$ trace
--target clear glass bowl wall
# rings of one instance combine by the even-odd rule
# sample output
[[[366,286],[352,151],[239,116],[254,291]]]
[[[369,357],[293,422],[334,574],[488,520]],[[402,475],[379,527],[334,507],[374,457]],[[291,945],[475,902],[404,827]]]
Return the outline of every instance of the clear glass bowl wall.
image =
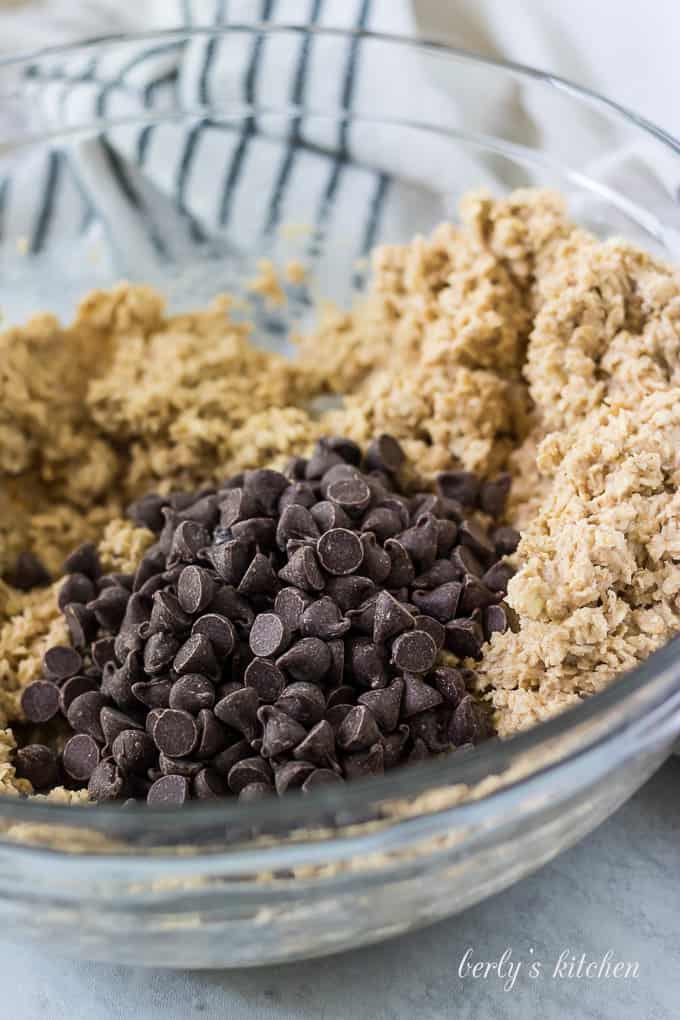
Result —
[[[0,64],[0,303],[7,321],[21,321],[40,308],[68,318],[84,292],[125,278],[157,284],[175,309],[201,305],[223,290],[239,292],[260,258],[299,258],[311,267],[314,291],[292,287],[284,313],[256,306],[257,342],[284,351],[289,327],[309,324],[315,293],[346,305],[365,282],[362,258],[373,243],[403,241],[453,216],[462,192],[484,185],[499,194],[518,186],[547,185],[564,191],[574,216],[600,235],[621,234],[670,259],[680,256],[680,210],[668,182],[680,176],[680,154],[675,141],[612,104],[548,76],[412,40],[316,29],[232,25],[225,28],[103,41]],[[459,911],[539,866],[599,823],[638,787],[667,754],[680,728],[680,651],[676,641],[589,703],[510,741],[345,787],[268,803],[196,805],[177,811],[103,808],[72,809],[14,799],[0,802],[0,910],[6,929],[94,959],[185,967],[239,966],[305,957],[374,941]],[[345,79],[282,94],[253,78],[253,55],[280,67],[298,50],[329,67],[345,67]],[[250,55],[238,72],[206,76],[229,50]],[[272,202],[257,202],[258,173],[268,196],[275,173],[283,183]]]

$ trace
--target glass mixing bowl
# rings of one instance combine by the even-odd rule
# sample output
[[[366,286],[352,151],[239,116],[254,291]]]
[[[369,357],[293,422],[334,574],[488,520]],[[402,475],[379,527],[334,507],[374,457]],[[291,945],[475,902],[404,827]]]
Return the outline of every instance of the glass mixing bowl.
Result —
[[[257,342],[283,349],[288,328],[309,322],[315,293],[345,304],[364,283],[363,255],[377,241],[403,241],[454,213],[459,194],[482,183],[499,193],[521,185],[552,185],[564,191],[574,216],[603,237],[617,232],[668,258],[680,256],[680,212],[672,192],[680,175],[679,145],[661,131],[596,95],[531,69],[492,62],[428,42],[309,26],[230,25],[220,28],[105,40],[0,64],[0,305],[10,322],[45,307],[67,317],[83,293],[125,277],[160,285],[173,307],[201,304],[225,289],[238,293],[260,259],[302,258],[312,268],[315,291],[293,286],[284,312],[256,306]],[[680,729],[680,643],[676,640],[589,702],[512,739],[345,787],[253,804],[193,804],[177,811],[106,807],[74,808],[17,799],[0,801],[0,912],[6,932],[37,939],[50,949],[109,961],[187,967],[240,966],[301,958],[375,941],[459,911],[535,869],[598,824],[639,787],[669,752]]]

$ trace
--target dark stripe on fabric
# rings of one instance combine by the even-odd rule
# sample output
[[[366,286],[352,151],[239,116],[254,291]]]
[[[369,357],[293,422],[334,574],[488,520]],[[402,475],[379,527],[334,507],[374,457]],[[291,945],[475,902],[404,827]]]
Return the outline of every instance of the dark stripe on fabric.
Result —
[[[255,133],[256,127],[256,120],[254,116],[249,116],[245,120],[241,133],[241,137],[232,158],[225,183],[223,187],[219,220],[221,227],[227,224],[230,215],[233,198],[250,140]],[[255,89],[263,42],[263,34],[258,34],[254,40],[250,59],[244,82],[244,94],[245,102],[251,105],[255,102]],[[262,0],[260,20],[265,22],[270,19],[273,7],[273,0]]]
[[[361,40],[355,36],[350,42],[349,54],[344,76],[341,103],[343,110],[348,113],[351,111],[360,53]],[[357,21],[354,27],[358,31],[365,28],[370,10],[371,0],[362,0]],[[346,155],[348,150],[348,144],[349,124],[346,118],[340,125],[339,147],[341,152]]]
[[[42,198],[40,208],[33,232],[29,247],[29,251],[34,254],[42,249],[48,233],[54,209],[56,195],[59,184],[62,165],[62,157],[60,153],[53,151],[49,153],[46,180],[42,190]]]
[[[143,101],[145,109],[151,109],[153,106],[155,91],[164,85],[173,83],[176,85],[178,81],[178,73],[175,68],[150,83],[145,87]],[[141,131],[137,141],[137,161],[140,166],[144,163],[153,131],[156,125],[152,124],[148,124]]]
[[[192,163],[202,131],[207,122],[203,121],[193,126],[188,133],[182,154],[177,174],[175,191],[176,195],[176,203],[179,210],[187,217],[192,238],[197,241],[202,242],[206,241],[206,234],[195,217],[189,211],[185,202],[186,187]]]
[[[129,178],[123,161],[117,152],[106,139],[102,137],[100,143],[108,164],[111,174],[121,193],[133,207],[141,213],[144,218],[144,222],[148,224],[148,234],[153,246],[159,254],[167,255],[167,248],[156,227],[147,220],[145,204],[140,197]]]
[[[268,234],[274,231],[279,222],[282,199],[291,176],[296,155],[301,143],[301,116],[296,116],[293,121],[289,140],[279,170],[271,198],[263,233]],[[311,35],[303,36],[291,94],[291,102],[298,106],[302,104],[305,92],[309,63]],[[313,0],[308,20],[311,26],[317,23],[321,12],[322,0]]]
[[[380,173],[377,178],[375,190],[369,208],[368,216],[365,226],[360,251],[361,256],[367,256],[376,243],[380,227],[380,222],[389,189],[390,179],[386,173]],[[366,276],[366,270],[354,272],[352,280],[354,289],[358,290],[364,287]]]

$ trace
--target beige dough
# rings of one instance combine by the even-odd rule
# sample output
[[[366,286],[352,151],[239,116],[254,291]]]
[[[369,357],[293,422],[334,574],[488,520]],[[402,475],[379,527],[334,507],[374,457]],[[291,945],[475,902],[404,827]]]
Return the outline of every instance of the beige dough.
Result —
[[[293,361],[256,349],[247,326],[230,320],[230,298],[221,297],[205,310],[168,317],[158,293],[132,283],[88,295],[68,328],[44,313],[0,336],[0,573],[10,568],[18,552],[31,547],[55,573],[68,550],[87,537],[98,541],[107,569],[128,569],[152,537],[121,519],[125,502],[146,491],[209,484],[245,467],[280,464],[292,453],[305,453],[318,435],[332,431],[363,441],[384,430],[402,439],[414,480],[456,466],[490,474],[507,467],[515,477],[509,519],[524,529],[508,599],[521,617],[519,633],[495,636],[478,668],[480,696],[492,705],[500,734],[509,735],[594,692],[663,644],[680,625],[680,272],[623,242],[598,240],[571,222],[558,195],[526,189],[499,200],[473,193],[461,202],[461,226],[443,224],[428,237],[374,251],[371,291],[351,311],[323,308],[315,334],[296,338],[299,354]],[[39,673],[41,652],[64,635],[56,608],[56,587],[24,595],[0,583],[0,790],[25,794],[26,782],[14,779],[12,723],[20,718],[19,691]],[[267,263],[254,287],[269,296],[283,294]],[[330,393],[342,396],[342,406],[318,415],[313,401]],[[62,789],[50,797],[80,800]]]

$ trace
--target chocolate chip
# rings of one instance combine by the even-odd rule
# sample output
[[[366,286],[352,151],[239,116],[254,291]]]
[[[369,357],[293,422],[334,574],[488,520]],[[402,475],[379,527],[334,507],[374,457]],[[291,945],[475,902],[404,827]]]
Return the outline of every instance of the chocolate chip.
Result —
[[[437,490],[439,494],[446,498],[455,500],[465,508],[473,508],[477,506],[480,489],[479,479],[473,473],[465,471],[450,471],[439,474],[436,480]]]
[[[436,523],[437,529],[437,546],[436,553],[438,560],[447,557],[450,553],[456,542],[458,537],[458,525],[454,521],[438,518]],[[444,578],[438,583],[443,583]]]
[[[154,532],[158,532],[162,529],[164,522],[162,510],[167,503],[167,497],[162,496],[155,493],[150,493],[130,504],[126,510],[126,515],[136,524],[141,527],[145,527]]]
[[[511,527],[507,526],[502,526],[493,530],[490,536],[495,546],[496,553],[500,556],[513,554],[517,548],[521,537],[518,531]]]
[[[388,591],[383,591],[378,594],[375,603],[375,612],[373,630],[373,640],[376,645],[382,645],[397,635],[412,628],[414,624],[413,615],[392,595]]]
[[[342,761],[343,771],[346,779],[357,779],[369,776],[381,775],[384,771],[384,749],[382,743],[378,742],[367,750],[344,756]]]
[[[375,535],[371,532],[362,533],[360,541],[363,551],[363,562],[362,573],[377,584],[382,584],[390,574],[392,569],[392,562],[390,556],[377,542]]]
[[[486,640],[490,640],[492,634],[496,632],[501,633],[505,633],[509,628],[509,621],[507,612],[503,605],[493,605],[484,610],[483,617],[483,627]]]
[[[414,604],[422,613],[444,624],[455,617],[461,598],[463,587],[459,582],[453,581],[440,585],[432,590],[415,589],[411,595]]]
[[[331,686],[335,686],[341,683],[344,674],[345,654],[345,647],[343,639],[333,639],[328,641],[326,646],[329,652],[331,661],[328,671],[325,677],[325,682]]]
[[[114,659],[114,638],[103,638],[96,641],[92,644],[91,653],[93,660],[100,669],[103,669],[106,663]]]
[[[449,737],[452,743],[457,746],[470,743],[475,744],[484,739],[488,734],[488,723],[484,709],[468,694],[460,702],[454,713],[449,726]]]
[[[130,594],[130,590],[118,585],[111,585],[102,589],[97,597],[86,606],[93,612],[100,626],[108,631],[115,631],[119,626],[124,616]]]
[[[67,576],[60,588],[58,596],[58,605],[62,612],[69,603],[79,603],[84,604],[89,602],[96,597],[96,587],[92,580],[84,574],[78,573]]]
[[[416,629],[423,630],[431,636],[434,642],[438,653],[443,648],[445,640],[445,631],[444,627],[440,622],[429,616],[423,615],[416,615],[414,618],[414,625]]]
[[[356,609],[364,603],[376,593],[376,585],[369,578],[359,575],[354,575],[330,577],[326,584],[326,592],[338,605],[342,613],[346,613],[352,609]]]
[[[225,529],[231,529],[234,524],[258,515],[262,510],[254,493],[247,491],[243,488],[237,487],[227,491],[220,500],[219,506],[220,520],[220,526]]]
[[[278,501],[282,493],[288,486],[288,480],[283,473],[271,469],[258,469],[245,471],[244,488],[255,496],[262,511],[267,515],[273,515],[276,510]]]
[[[347,658],[352,677],[361,685],[374,688],[385,687],[388,677],[383,648],[375,644],[368,638],[354,638],[347,642]]]
[[[295,758],[306,763],[310,763],[324,767],[335,767],[337,763],[334,732],[330,723],[326,720],[321,720],[314,726],[310,730],[294,750]]]
[[[451,667],[441,666],[434,671],[430,679],[445,701],[450,704],[457,705],[466,695],[466,686],[464,676],[462,671]]]
[[[160,713],[153,730],[153,741],[158,749],[170,757],[188,757],[196,746],[198,739],[198,729],[195,721],[188,712],[170,708]]]
[[[406,550],[414,562],[418,564],[420,571],[429,569],[435,561],[437,546],[437,525],[435,517],[430,513],[423,513],[417,519],[414,525],[400,534],[399,541]]]
[[[392,646],[392,661],[398,669],[418,674],[427,673],[433,666],[437,656],[437,647],[431,636],[423,630],[414,630],[398,635]]]
[[[467,576],[464,581],[459,603],[458,612],[466,616],[470,615],[477,609],[483,609],[495,603],[498,597],[495,593],[491,591],[479,580],[475,577]]]
[[[481,650],[484,640],[482,629],[477,620],[467,619],[453,620],[445,625],[445,648],[460,658],[470,657],[476,659],[481,658]]]
[[[145,732],[136,728],[121,731],[114,739],[111,749],[112,756],[122,771],[128,773],[145,774],[147,770],[153,766],[156,760],[157,754],[156,746],[151,736]]]
[[[110,759],[105,759],[96,766],[90,776],[87,789],[91,799],[98,802],[104,802],[118,800],[126,796],[127,788],[125,777],[114,761]]]
[[[429,570],[419,575],[415,578],[414,583],[419,589],[433,589],[438,587],[443,584],[455,581],[459,578],[460,574],[458,567],[449,559],[437,559]]]
[[[470,549],[481,562],[488,562],[495,557],[495,546],[487,534],[483,527],[473,520],[467,519],[459,527],[459,540],[462,545]]]
[[[334,771],[327,769],[316,769],[303,783],[301,788],[303,793],[309,793],[313,790],[322,786],[332,785],[342,783],[342,778]]]
[[[230,585],[238,585],[242,578],[252,559],[253,551],[252,542],[241,540],[229,540],[212,546],[206,550],[206,556],[219,577]]]
[[[333,733],[336,733],[347,714],[353,706],[353,702],[345,704],[337,704],[332,707],[327,709],[326,714],[326,720],[329,724]]]
[[[154,807],[175,807],[183,804],[190,799],[190,791],[189,780],[185,777],[174,774],[161,777],[154,782],[147,793],[147,805]]]
[[[350,622],[343,618],[338,606],[330,597],[324,596],[306,608],[300,618],[300,632],[305,637],[315,637],[328,640],[342,636],[349,630]]]
[[[325,438],[325,448],[339,455],[345,463],[355,466],[359,466],[361,462],[362,456],[361,449],[357,443],[350,439],[340,436],[333,436]]]
[[[252,783],[242,789],[239,794],[239,800],[245,802],[252,802],[266,798],[272,795],[274,791],[271,785],[264,783]]]
[[[365,635],[372,637],[375,621],[377,596],[372,596],[356,609],[351,609],[346,612],[344,618],[355,632],[360,632]]]
[[[192,629],[192,636],[203,635],[208,638],[215,654],[222,659],[227,658],[232,652],[236,643],[236,635],[234,627],[229,619],[217,613],[207,613],[197,619],[194,623]]]
[[[258,552],[253,558],[237,588],[239,594],[247,596],[274,596],[279,586],[276,575],[269,559],[264,553]]]
[[[39,791],[51,788],[58,785],[60,776],[57,754],[53,749],[43,744],[29,744],[17,750],[14,762],[17,778],[28,780],[35,790]]]
[[[285,752],[293,749],[306,735],[305,728],[284,712],[272,705],[263,705],[258,711],[258,718],[263,726],[261,753],[265,758],[277,757]]]
[[[315,481],[321,479],[324,474],[332,467],[344,463],[343,457],[338,453],[329,448],[322,439],[316,445],[311,457],[308,460],[305,471],[305,478],[309,481]]]
[[[318,638],[303,638],[295,643],[281,656],[277,660],[276,665],[296,680],[313,682],[322,680],[331,665],[331,654],[326,644]]]
[[[311,774],[315,770],[316,766],[310,762],[304,761],[289,761],[275,770],[275,786],[276,792],[280,795],[284,794],[287,790],[299,788]]]
[[[294,587],[287,587],[279,591],[274,600],[274,611],[282,620],[288,631],[292,633],[299,629],[302,613],[312,602],[312,596]]]
[[[380,739],[380,733],[375,720],[370,711],[363,705],[358,705],[349,710],[337,732],[337,743],[342,750],[348,753],[365,750]]]
[[[70,778],[77,782],[87,783],[99,762],[100,754],[99,746],[91,736],[84,734],[77,734],[69,739],[64,746],[62,759],[64,768]]]
[[[480,509],[494,518],[500,518],[504,513],[511,485],[511,476],[507,473],[503,473],[492,479],[482,483],[479,499]]]
[[[100,712],[100,725],[107,745],[112,745],[118,734],[125,730],[136,729],[143,729],[142,725],[131,716],[117,709],[105,705]]]
[[[23,551],[18,555],[12,570],[8,576],[9,583],[14,587],[22,591],[29,591],[35,588],[43,587],[50,583],[51,577],[40,559],[32,551]]]
[[[278,505],[278,512],[281,516],[288,506],[301,506],[310,509],[317,501],[316,493],[312,484],[304,481],[297,481],[285,489],[279,498]],[[316,530],[318,535],[318,526]]]
[[[289,584],[304,591],[312,593],[320,592],[326,585],[314,550],[308,546],[304,546],[295,551],[286,564],[278,573],[279,578]]]
[[[174,681],[169,677],[160,677],[152,682],[143,682],[139,681],[132,684],[131,689],[135,699],[150,708],[157,708],[164,709],[168,707],[170,694]],[[116,699],[118,704],[124,707],[118,699]]]
[[[189,520],[184,520],[179,523],[174,531],[167,557],[167,565],[171,566],[177,563],[191,563],[197,556],[202,549],[210,544],[210,532],[202,525]]]
[[[391,436],[383,434],[373,439],[367,448],[365,456],[365,465],[368,470],[378,469],[391,474],[397,473],[406,458],[398,441]]]
[[[399,716],[404,686],[403,680],[397,679],[384,689],[367,691],[358,697],[358,702],[368,708],[383,732],[390,732],[395,729],[399,720]]]
[[[45,652],[42,662],[46,677],[58,683],[75,675],[83,669],[83,659],[79,652],[68,646],[53,646]]]
[[[276,613],[259,613],[255,618],[249,636],[249,645],[254,655],[263,658],[279,655],[283,652],[290,642],[290,634],[283,621]]]
[[[191,635],[178,649],[172,663],[174,671],[180,675],[187,673],[194,674],[198,673],[213,677],[217,676],[219,669],[212,643],[207,635],[199,632]]]
[[[98,689],[99,685],[95,678],[83,675],[78,675],[65,681],[61,686],[59,692],[59,703],[62,714],[66,715],[72,701],[81,694]]]
[[[75,549],[65,560],[62,566],[62,573],[67,574],[82,573],[95,582],[101,574],[101,566],[98,552],[94,543],[90,542],[86,542]]]
[[[321,498],[326,499],[330,486],[336,482],[350,480],[354,480],[362,477],[361,472],[356,467],[343,462],[332,466],[326,471],[318,483],[318,488]],[[364,481],[368,482],[364,475]]]
[[[253,517],[233,525],[231,530],[235,539],[245,541],[255,546],[261,551],[267,551],[274,548],[276,526],[275,521],[268,517]]]
[[[384,547],[390,557],[392,566],[390,573],[384,582],[386,587],[390,589],[395,589],[412,584],[415,577],[415,570],[413,562],[406,548],[399,539],[390,539],[385,540]]]
[[[100,722],[100,713],[107,701],[99,691],[87,691],[74,698],[67,709],[67,719],[72,729],[77,733],[87,734],[100,743],[104,743],[104,736]]]
[[[223,776],[227,776],[230,770],[235,763],[250,756],[251,752],[250,744],[247,740],[243,739],[232,744],[225,749],[214,756],[212,764],[215,769]]]
[[[321,690],[316,684],[302,681],[289,684],[282,693],[276,703],[276,707],[304,726],[313,726],[323,718],[326,708],[326,700]]]
[[[213,685],[207,677],[198,673],[189,673],[182,676],[174,683],[169,696],[169,707],[173,709],[179,709],[196,715],[201,709],[211,709],[215,702],[215,690]]]
[[[255,614],[248,599],[238,593],[231,585],[223,585],[217,592],[210,606],[210,612],[227,618],[234,624],[237,634],[247,635],[254,619]]]
[[[421,678],[410,674],[404,674],[404,688],[401,709],[403,718],[408,718],[432,708],[442,703],[442,695]]]
[[[229,771],[227,781],[232,792],[238,794],[250,784],[265,784],[271,787],[273,783],[273,774],[272,769],[268,762],[259,756],[242,759],[234,764]]]
[[[188,565],[182,570],[177,585],[177,596],[179,604],[184,611],[192,615],[202,613],[209,605],[215,593],[215,583],[209,572],[204,568],[193,565]]]
[[[353,705],[356,699],[356,690],[348,685],[341,685],[329,691],[326,700],[327,707],[330,708],[339,704]]]
[[[397,511],[384,507],[379,506],[371,509],[366,513],[362,521],[361,532],[372,532],[380,543],[387,539],[395,536],[403,530],[404,522],[401,516]]]
[[[193,759],[171,758],[161,752],[158,755],[158,769],[162,775],[178,775],[190,779],[194,778],[204,767],[204,763]],[[155,770],[151,769],[150,773],[154,774],[154,778],[161,778],[155,775]]]
[[[497,592],[506,593],[509,580],[515,575],[515,570],[508,562],[499,561],[492,565],[482,576],[482,583],[493,592]]]
[[[192,787],[193,795],[200,800],[211,800],[226,797],[229,793],[228,785],[221,775],[215,770],[210,768],[204,768],[194,777]]]
[[[360,516],[367,508],[371,500],[371,491],[367,483],[359,476],[335,480],[328,488],[326,494],[327,499],[341,508],[352,517]]]
[[[398,727],[396,731],[382,738],[383,756],[384,769],[387,770],[394,767],[400,763],[403,758],[404,749],[409,739],[410,730],[407,725],[403,724]]]
[[[451,561],[457,569],[459,578],[463,578],[467,575],[478,577],[482,576],[484,569],[477,558],[470,549],[464,546],[459,546],[454,549],[451,557]]]
[[[21,708],[28,721],[35,723],[46,723],[59,712],[59,689],[56,684],[45,680],[39,680],[31,683],[25,687],[21,695]]]
[[[316,548],[319,560],[323,568],[329,573],[335,576],[343,576],[352,573],[357,570],[363,561],[364,553],[364,548],[358,536],[348,529],[336,528],[325,532],[318,540]]]
[[[218,701],[214,708],[214,712],[218,719],[244,735],[249,741],[255,737],[258,729],[257,722],[257,711],[259,704],[258,695],[252,687],[244,687],[230,694]]]
[[[351,521],[348,515],[340,506],[327,500],[319,502],[311,508],[311,513],[321,532],[324,532],[336,528],[351,528]]]
[[[283,673],[273,662],[260,658],[255,658],[246,668],[244,679],[247,686],[253,688],[261,702],[268,703],[273,703],[280,695],[284,687],[286,679]]]
[[[276,530],[276,542],[280,549],[286,549],[287,542],[292,539],[308,539],[315,540],[320,536],[319,528],[309,509],[299,504],[291,504],[284,509],[280,516]]]
[[[153,594],[150,618],[147,628],[148,635],[164,631],[174,634],[180,634],[188,629],[191,625],[191,618],[181,607],[175,595],[168,591],[160,591]]]

